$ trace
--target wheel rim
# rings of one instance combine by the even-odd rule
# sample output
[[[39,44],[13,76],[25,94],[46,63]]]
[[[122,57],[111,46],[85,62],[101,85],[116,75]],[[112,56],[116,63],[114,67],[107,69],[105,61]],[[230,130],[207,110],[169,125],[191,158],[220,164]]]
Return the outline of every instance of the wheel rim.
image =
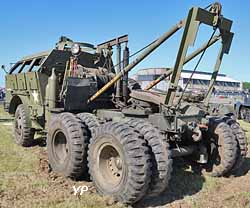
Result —
[[[224,153],[225,155],[224,150],[225,152],[224,147],[222,135],[219,134],[218,144],[217,149],[218,147],[217,163],[220,164],[224,159]]]
[[[69,152],[67,141],[65,134],[61,131],[57,131],[54,136],[53,143],[53,150],[54,156],[58,162],[63,163],[66,159],[68,155],[68,150]]]
[[[123,180],[124,174],[124,162],[122,158],[121,154],[118,149],[108,142],[107,144],[102,145],[99,150],[98,159],[99,157],[98,163],[98,167],[100,171],[102,177],[102,181],[109,184],[114,187],[118,186],[121,182]]]
[[[23,127],[22,122],[22,116],[21,118],[20,114],[18,114],[15,120],[15,131],[18,137],[21,137],[22,135],[22,131]]]

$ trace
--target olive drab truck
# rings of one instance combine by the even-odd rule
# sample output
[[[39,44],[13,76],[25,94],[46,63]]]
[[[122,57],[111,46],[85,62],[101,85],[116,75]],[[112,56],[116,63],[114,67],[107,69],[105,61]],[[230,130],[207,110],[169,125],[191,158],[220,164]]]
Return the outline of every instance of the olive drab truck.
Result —
[[[231,173],[237,162],[240,152],[237,138],[229,124],[225,121],[223,117],[210,115],[206,105],[198,102],[189,102],[185,100],[182,94],[177,93],[178,83],[183,66],[187,61],[204,52],[215,42],[220,42],[221,46],[215,66],[215,75],[218,71],[224,54],[228,54],[233,37],[231,30],[232,21],[222,15],[222,8],[219,3],[215,3],[205,8],[193,7],[189,11],[187,16],[158,38],[138,52],[130,54],[127,35],[121,36],[95,46],[87,43],[75,42],[63,36],[52,50],[23,58],[14,65],[6,76],[6,94],[5,109],[15,117],[14,126],[16,143],[25,146],[30,146],[34,140],[34,134],[39,133],[46,134],[46,139],[49,164],[53,171],[74,179],[79,179],[89,174],[99,194],[111,196],[116,200],[128,204],[132,204],[142,199],[146,196],[153,197],[161,193],[168,188],[168,183],[171,177],[173,159],[179,157],[188,157],[205,168],[212,176],[221,176]],[[143,89],[133,80],[129,78],[128,73],[157,48],[179,30],[183,30],[179,47],[168,88],[162,94]],[[187,56],[188,48],[194,44],[199,28],[206,24],[211,31],[211,37],[205,45],[191,54]],[[114,52],[116,60],[112,60]],[[211,78],[211,86],[215,80]],[[136,55],[135,59],[131,60]]]

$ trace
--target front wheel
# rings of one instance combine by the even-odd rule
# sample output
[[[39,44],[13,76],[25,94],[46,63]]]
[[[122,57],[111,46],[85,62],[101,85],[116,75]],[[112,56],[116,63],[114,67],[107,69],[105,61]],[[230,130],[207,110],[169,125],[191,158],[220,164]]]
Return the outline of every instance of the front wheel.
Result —
[[[28,147],[32,145],[34,141],[34,134],[35,132],[33,128],[31,128],[29,122],[30,116],[28,108],[23,104],[20,104],[17,108],[15,113],[14,128],[15,142],[19,145],[23,146],[24,147]]]

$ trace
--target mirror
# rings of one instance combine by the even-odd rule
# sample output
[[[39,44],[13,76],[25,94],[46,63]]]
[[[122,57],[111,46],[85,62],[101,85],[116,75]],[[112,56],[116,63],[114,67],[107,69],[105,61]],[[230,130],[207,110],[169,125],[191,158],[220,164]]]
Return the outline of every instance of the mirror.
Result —
[[[1,65],[1,69],[4,70],[5,73],[7,73],[5,65]]]

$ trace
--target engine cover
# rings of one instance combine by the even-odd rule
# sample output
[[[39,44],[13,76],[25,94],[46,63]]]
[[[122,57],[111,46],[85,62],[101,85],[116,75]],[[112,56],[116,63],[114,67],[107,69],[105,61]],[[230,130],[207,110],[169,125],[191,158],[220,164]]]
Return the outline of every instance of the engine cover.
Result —
[[[88,109],[87,102],[90,96],[97,92],[97,83],[93,77],[87,78],[83,78],[69,77],[68,79],[67,77],[66,87],[66,91],[65,95],[64,106],[65,110],[70,111],[84,111]]]
[[[87,103],[88,99],[93,95],[104,85],[112,78],[108,76],[91,76],[89,77],[84,78],[72,77],[68,77],[66,81],[66,84],[64,100],[64,108],[66,111],[75,112],[79,112],[90,111],[94,109],[104,108],[108,109],[114,107],[112,100],[112,93],[114,93],[114,88],[110,88],[109,90],[99,97],[94,101],[90,103]]]

